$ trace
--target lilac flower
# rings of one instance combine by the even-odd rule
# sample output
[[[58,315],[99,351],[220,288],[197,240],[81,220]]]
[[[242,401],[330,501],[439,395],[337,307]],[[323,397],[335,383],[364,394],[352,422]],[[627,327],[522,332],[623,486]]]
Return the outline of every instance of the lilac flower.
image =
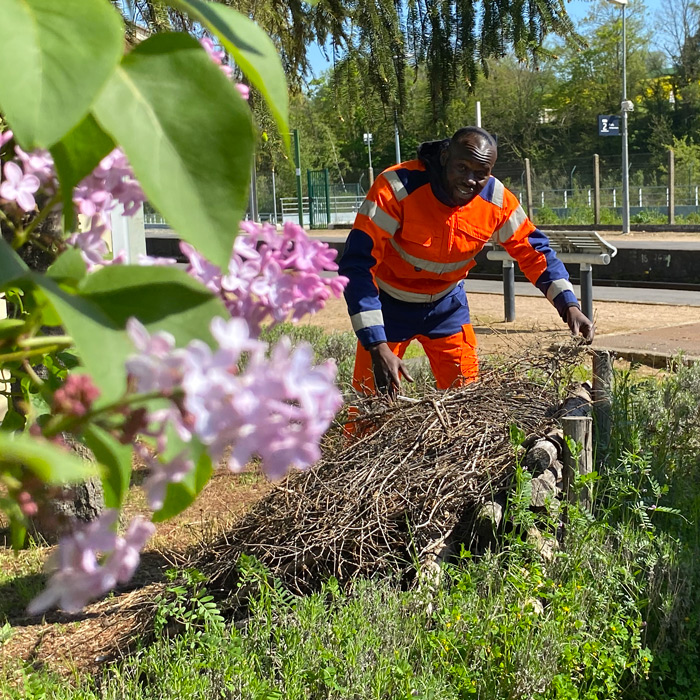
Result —
[[[289,318],[294,322],[307,313],[314,313],[323,308],[328,298],[341,296],[348,279],[341,276],[323,277],[321,273],[337,271],[337,264],[333,261],[337,253],[325,243],[311,239],[300,226],[287,222],[280,236],[274,226],[242,222],[243,233],[236,238],[232,255],[226,274],[206,261],[185,244],[180,248],[190,261],[188,273],[201,281],[210,289],[221,296],[232,316],[246,318],[254,334],[258,335],[263,324],[268,321],[277,323]]]
[[[235,86],[238,91],[243,98],[248,101],[250,93],[250,87],[242,83],[237,83]]]
[[[199,41],[213,62],[220,67],[222,71],[227,78],[231,78],[233,73],[232,67],[224,63],[226,56],[225,52],[219,47],[215,46],[211,38],[207,37],[202,37]]]
[[[177,260],[174,258],[149,256],[145,254],[139,254],[138,259],[138,264],[141,266],[173,266],[177,265]]]
[[[45,150],[37,150],[27,153],[18,146],[15,146],[15,151],[17,155],[22,162],[25,173],[35,175],[39,180],[41,184],[48,192],[55,192],[58,182],[53,159],[49,152]]]
[[[200,42],[214,63],[219,66],[226,77],[231,78],[233,71],[232,67],[225,63],[226,55],[225,51],[219,47],[215,46],[212,40],[207,37],[202,37]]]
[[[89,272],[97,267],[103,265],[109,252],[107,244],[103,237],[108,228],[101,222],[99,218],[91,219],[90,227],[87,231],[75,233],[67,239],[67,243],[81,250],[81,255],[87,266]]]
[[[0,134],[0,148],[1,148],[12,139],[14,135],[12,130],[8,129]]]
[[[230,469],[239,470],[255,455],[261,459],[263,469],[273,478],[281,477],[290,467],[304,468],[320,458],[319,442],[342,402],[341,396],[334,384],[336,369],[333,361],[313,367],[313,351],[307,343],[293,349],[286,337],[274,348],[269,359],[265,355],[267,345],[255,337],[247,321],[241,318],[224,319],[214,318],[210,329],[218,347],[213,349],[196,339],[184,348],[175,350],[173,338],[162,333],[152,335],[134,318],[128,322],[127,329],[141,354],[128,359],[127,366],[133,386],[138,392],[160,390],[167,395],[178,385],[185,395],[178,408],[149,416],[150,434],[160,440],[159,453],[163,451],[166,422],[171,421],[186,442],[188,431],[207,447],[213,460],[219,460],[228,446],[232,448],[229,464]],[[184,453],[169,464],[152,462],[153,478],[147,485],[149,502],[161,505],[167,484],[182,478],[192,467]],[[240,365],[245,356],[245,367]]]
[[[189,266],[186,272],[203,284],[209,289],[216,294],[221,294],[221,270],[202,256],[190,245],[181,241],[180,244],[180,250],[189,259]]]
[[[137,319],[132,318],[127,322],[126,331],[140,354],[130,357],[126,363],[126,368],[130,377],[135,383],[137,391],[141,393],[147,393],[159,391],[167,395],[180,385],[185,370],[183,354],[177,351],[173,352],[175,341],[172,335],[163,331],[151,335]]]
[[[146,493],[147,501],[151,510],[159,510],[163,505],[168,483],[179,483],[194,467],[193,461],[187,457],[186,453],[182,453],[169,462],[164,463],[150,455],[142,455],[150,471],[149,475],[143,483],[143,488]]]
[[[10,202],[15,202],[24,212],[30,212],[36,208],[36,204],[34,195],[39,188],[40,184],[39,178],[33,174],[25,174],[20,166],[14,162],[6,162],[3,169],[5,179],[0,185],[0,198]]]
[[[90,175],[82,180],[74,190],[73,199],[80,213],[89,217],[100,216],[106,225],[107,214],[113,210],[118,203],[123,205],[126,216],[130,216],[136,213],[145,200],[145,195],[136,179],[125,155],[121,149],[114,149],[111,153],[104,157]]]
[[[29,614],[37,614],[57,605],[67,612],[72,613],[79,612],[90,600],[102,595],[119,583],[125,583],[132,577],[140,561],[140,552],[155,530],[155,526],[138,516],[131,522],[123,537],[116,536],[115,528],[119,512],[113,509],[106,509],[98,519],[77,529],[73,534],[60,540],[57,553],[52,562],[56,569],[49,581],[47,588],[29,603],[28,610]],[[99,554],[103,557],[101,564]]]

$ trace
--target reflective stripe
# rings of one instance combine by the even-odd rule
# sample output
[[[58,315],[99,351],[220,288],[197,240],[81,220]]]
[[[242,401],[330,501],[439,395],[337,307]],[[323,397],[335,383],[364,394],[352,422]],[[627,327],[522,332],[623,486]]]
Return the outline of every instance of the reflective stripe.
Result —
[[[365,199],[358,212],[368,217],[380,228],[392,236],[393,236],[399,226],[399,222],[381,209],[376,202]]]
[[[501,181],[494,177],[494,186],[491,201],[494,205],[498,206],[499,208],[503,206],[504,196],[505,187]]]
[[[357,313],[349,317],[354,331],[356,332],[359,330],[373,326],[383,326],[384,324],[382,310],[371,310]]]
[[[388,172],[384,172],[383,175],[391,186],[395,194],[397,201],[403,200],[408,194],[408,193],[403,183],[395,171],[390,171]]]
[[[415,267],[438,274],[459,270],[473,260],[475,256],[472,256],[466,259],[450,263],[443,263],[424,259],[411,255],[405,251],[395,239],[391,239],[391,244],[401,257],[401,258]]]
[[[377,285],[380,289],[396,299],[414,303],[425,303],[437,301],[448,294],[459,284],[460,280],[450,285],[444,290],[436,294],[425,294],[405,291],[394,287],[384,282],[378,278],[375,279]]]
[[[507,221],[503,225],[503,226],[494,233],[494,239],[497,235],[497,240],[502,243],[506,241],[514,235],[523,223],[527,220],[527,216],[521,206],[518,206],[513,212]]]
[[[574,292],[573,286],[568,280],[560,279],[552,281],[547,290],[546,295],[550,302],[554,303],[555,298],[564,291],[569,291]]]

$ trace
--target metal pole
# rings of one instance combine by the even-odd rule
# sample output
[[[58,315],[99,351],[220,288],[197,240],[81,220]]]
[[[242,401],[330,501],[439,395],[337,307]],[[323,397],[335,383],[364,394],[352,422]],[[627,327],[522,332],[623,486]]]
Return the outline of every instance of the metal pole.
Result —
[[[325,203],[326,205],[326,223],[328,228],[330,228],[331,222],[331,213],[330,190],[330,184],[329,169],[325,167],[324,172]]]
[[[272,185],[273,201],[274,221],[275,226],[278,222],[277,210],[276,191],[275,170],[273,165],[272,170]]]
[[[531,220],[533,219],[532,195],[532,185],[531,174],[530,161],[528,157],[525,160],[526,184],[526,205],[528,218]]]
[[[309,208],[309,229],[315,229],[317,224],[315,217],[315,205],[316,195],[315,189],[312,185],[312,178],[311,171],[307,168],[307,188]]]
[[[256,168],[255,159],[253,159],[251,171],[251,176],[249,198],[249,211],[250,221],[259,222],[257,193],[256,172]]]
[[[401,162],[400,139],[399,131],[397,113],[395,109],[395,117],[394,121],[395,129],[395,152],[396,164],[399,164]]]
[[[481,128],[482,124],[481,119],[481,105],[480,101],[476,101],[475,109],[476,125],[477,127]]]
[[[669,149],[668,156],[668,178],[669,176],[667,202],[668,200],[668,224],[675,224],[675,157],[673,149]]]
[[[371,147],[371,136],[368,140],[368,149],[369,167],[368,171],[369,183],[370,187],[374,184],[374,177],[372,164]]]
[[[511,322],[515,320],[515,291],[514,268],[514,260],[504,260],[502,264],[503,268],[504,300],[504,313],[506,322]]]
[[[298,129],[294,129],[292,132],[294,143],[294,152],[295,168],[297,191],[297,201],[299,225],[303,227],[304,225],[302,183],[300,161],[300,147]]]
[[[622,234],[630,234],[630,211],[629,188],[629,165],[628,142],[627,78],[626,73],[627,56],[626,38],[626,19],[625,4],[622,7],[622,41],[623,45],[622,49],[623,59],[622,114],[622,177],[623,199],[622,222]]]
[[[581,307],[584,314],[589,320],[593,321],[593,308],[592,299],[593,295],[592,286],[592,265],[588,263],[582,263],[580,267]]]

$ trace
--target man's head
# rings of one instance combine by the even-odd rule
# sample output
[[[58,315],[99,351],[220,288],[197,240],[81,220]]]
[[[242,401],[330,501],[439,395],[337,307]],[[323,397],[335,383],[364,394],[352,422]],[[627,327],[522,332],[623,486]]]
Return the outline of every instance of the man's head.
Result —
[[[443,184],[448,194],[456,206],[463,206],[479,194],[488,181],[497,157],[497,147],[495,139],[486,131],[478,127],[463,127],[454,134],[448,145],[441,153],[440,160],[443,170]]]

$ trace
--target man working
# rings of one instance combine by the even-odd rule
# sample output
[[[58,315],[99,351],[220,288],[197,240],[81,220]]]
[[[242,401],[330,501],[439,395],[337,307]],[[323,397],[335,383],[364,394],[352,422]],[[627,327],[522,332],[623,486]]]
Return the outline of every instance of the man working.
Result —
[[[464,278],[473,265],[475,256],[493,236],[519,264],[523,274],[545,294],[575,336],[579,334],[589,343],[594,337],[593,323],[581,312],[566,270],[549,245],[548,239],[527,217],[515,196],[490,174],[497,158],[496,140],[487,132],[476,127],[463,127],[448,140],[423,143],[418,149],[418,158],[389,168],[378,176],[359,211],[341,259],[339,273],[350,278],[345,293],[352,324],[358,338],[353,385],[359,392],[398,391],[401,377],[413,381],[401,358],[413,338],[422,343],[440,390],[474,380],[478,372],[475,338],[464,288]]]

